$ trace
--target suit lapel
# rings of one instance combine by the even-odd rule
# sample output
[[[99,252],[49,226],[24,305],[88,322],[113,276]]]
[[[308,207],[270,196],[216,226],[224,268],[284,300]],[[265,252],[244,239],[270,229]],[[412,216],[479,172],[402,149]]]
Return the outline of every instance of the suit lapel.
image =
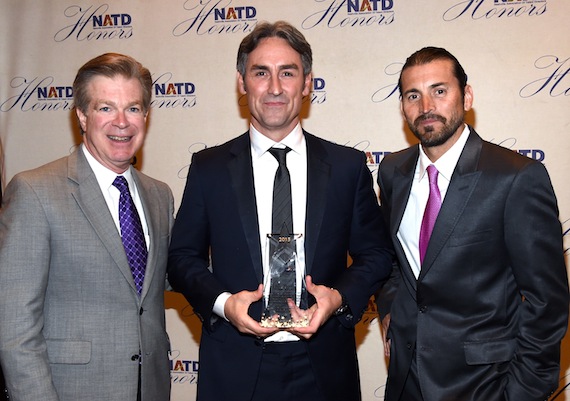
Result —
[[[94,174],[80,148],[78,148],[74,153],[69,156],[68,171],[68,179],[72,181],[76,184],[71,194],[75,199],[90,224],[111,256],[129,284],[135,289],[134,281],[132,275],[126,256],[119,233],[113,220],[101,191],[100,187]]]
[[[390,220],[390,233],[393,239],[394,244],[397,248],[397,253],[402,256],[398,259],[401,261],[402,271],[406,280],[414,290],[415,295],[416,283],[416,278],[407,259],[403,248],[397,236],[397,233],[403,217],[412,186],[417,160],[419,156],[419,149],[416,145],[412,150],[407,158],[400,165],[395,168],[392,189],[392,206]]]
[[[259,283],[263,282],[263,271],[261,257],[261,248],[255,193],[253,181],[253,171],[251,157],[251,148],[248,132],[237,139],[230,150],[231,157],[228,163],[228,167],[231,179],[231,186],[237,200],[237,204],[244,233],[247,240],[254,270]]]
[[[471,127],[471,132],[452,176],[445,198],[443,202],[434,227],[426,253],[419,279],[421,280],[427,273],[440,253],[445,244],[448,240],[455,227],[469,200],[472,195],[481,174],[481,171],[476,170],[482,146],[482,140]]]
[[[157,220],[161,215],[157,201],[152,203],[151,199],[158,199],[159,196],[156,192],[156,188],[146,180],[141,180],[139,173],[136,169],[132,168],[131,170],[133,178],[136,184],[138,193],[144,212],[150,240],[148,257],[143,284],[143,288],[141,294],[141,300],[145,296],[151,283],[157,266],[158,244],[159,244],[158,231],[161,223]]]
[[[327,153],[325,149],[316,137],[304,131],[307,147],[307,207],[306,205],[307,214],[305,226],[305,254],[306,274],[310,274],[314,260],[315,250],[317,244],[326,205],[326,198],[327,188],[330,176],[330,164],[326,161]]]

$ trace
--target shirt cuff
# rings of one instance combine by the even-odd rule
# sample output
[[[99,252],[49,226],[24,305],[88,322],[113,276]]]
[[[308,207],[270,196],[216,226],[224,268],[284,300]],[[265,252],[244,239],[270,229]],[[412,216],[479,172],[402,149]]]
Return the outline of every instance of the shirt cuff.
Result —
[[[222,292],[217,298],[214,304],[213,308],[213,312],[217,315],[223,318],[227,321],[228,320],[225,315],[224,310],[226,301],[227,301],[232,294],[228,292]]]

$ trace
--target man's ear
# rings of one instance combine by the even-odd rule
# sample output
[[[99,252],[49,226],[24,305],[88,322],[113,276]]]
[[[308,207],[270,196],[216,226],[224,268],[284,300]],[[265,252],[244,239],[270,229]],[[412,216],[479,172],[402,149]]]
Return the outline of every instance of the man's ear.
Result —
[[[248,92],[247,91],[244,79],[240,72],[236,72],[236,73],[238,85],[238,89],[240,93],[240,94],[244,95]]]
[[[87,119],[87,115],[80,110],[80,109],[76,107],[76,113],[80,126],[82,133],[85,133],[87,124],[86,121]]]
[[[312,73],[310,73],[305,76],[304,85],[304,87],[302,93],[303,96],[308,96],[311,90],[312,78]]]
[[[468,111],[472,108],[473,100],[473,91],[471,85],[467,84],[465,87],[464,94],[464,111]]]

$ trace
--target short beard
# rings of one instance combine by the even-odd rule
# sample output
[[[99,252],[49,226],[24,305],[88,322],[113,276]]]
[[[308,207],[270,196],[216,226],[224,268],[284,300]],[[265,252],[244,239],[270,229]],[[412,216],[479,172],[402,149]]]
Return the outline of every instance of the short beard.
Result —
[[[448,141],[455,133],[463,123],[463,116],[452,115],[449,122],[445,117],[434,114],[426,114],[418,117],[412,125],[408,120],[408,125],[413,134],[420,142],[424,148],[434,147],[442,145]],[[427,119],[434,119],[440,121],[443,125],[443,127],[439,133],[435,132],[434,128],[430,126],[425,127],[425,134],[422,134],[418,128],[420,122]]]

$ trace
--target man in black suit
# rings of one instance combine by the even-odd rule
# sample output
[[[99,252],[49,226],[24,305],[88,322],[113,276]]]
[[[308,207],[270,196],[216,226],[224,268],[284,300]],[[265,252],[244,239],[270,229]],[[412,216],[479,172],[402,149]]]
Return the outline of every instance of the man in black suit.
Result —
[[[193,157],[182,202],[173,231],[169,260],[169,280],[175,290],[183,293],[203,322],[199,360],[198,401],[231,401],[356,401],[361,400],[354,330],[371,296],[391,271],[392,253],[363,153],[313,136],[301,129],[299,115],[303,98],[310,93],[312,56],[310,46],[299,31],[285,22],[259,24],[242,42],[238,51],[237,76],[239,90],[247,99],[251,116],[249,131],[226,143],[197,153]],[[286,155],[291,184],[293,232],[301,235],[297,240],[296,275],[305,274],[310,308],[303,313],[290,303],[294,316],[306,315],[308,326],[283,329],[261,326],[263,286],[268,270],[266,238],[271,232],[273,185],[278,163],[272,152],[274,147],[291,149]],[[347,253],[353,262],[347,267]]]
[[[386,401],[504,401],[543,401],[557,388],[560,366],[560,343],[566,331],[568,315],[568,284],[556,198],[546,169],[541,163],[481,139],[474,129],[464,123],[464,114],[472,107],[473,93],[463,69],[455,57],[444,49],[429,47],[418,51],[407,59],[400,76],[401,109],[409,127],[421,143],[387,156],[381,161],[378,178],[383,213],[391,234],[399,264],[378,298],[379,308],[387,334],[386,352],[390,357],[386,394]]]

